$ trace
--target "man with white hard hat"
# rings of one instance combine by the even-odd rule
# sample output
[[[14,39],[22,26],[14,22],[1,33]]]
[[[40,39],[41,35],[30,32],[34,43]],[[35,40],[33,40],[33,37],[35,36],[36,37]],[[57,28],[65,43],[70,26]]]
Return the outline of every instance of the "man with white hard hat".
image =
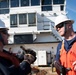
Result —
[[[31,64],[35,62],[36,58],[36,52],[30,49],[28,54],[23,55],[23,59],[21,56],[21,58],[16,56],[15,54],[11,53],[9,53],[9,51],[4,50],[3,47],[8,44],[8,38],[9,36],[8,31],[9,30],[5,25],[7,24],[4,22],[7,22],[3,20],[6,20],[1,17],[0,18],[0,75],[26,75],[30,73],[31,73]]]
[[[62,37],[64,37],[63,41],[58,44],[57,49],[56,58],[54,62],[54,64],[57,70],[57,73],[60,75],[62,73],[64,75],[76,75],[76,36],[73,29],[73,25],[71,25],[75,22],[74,21],[70,19],[65,15],[60,15],[56,17],[55,24],[55,28]]]
[[[7,38],[9,37],[8,30],[9,30],[5,25],[4,21],[0,19],[0,39],[1,43],[5,45],[8,44],[8,39]],[[6,34],[8,36],[3,35]],[[6,38],[5,39],[5,37],[6,37]]]

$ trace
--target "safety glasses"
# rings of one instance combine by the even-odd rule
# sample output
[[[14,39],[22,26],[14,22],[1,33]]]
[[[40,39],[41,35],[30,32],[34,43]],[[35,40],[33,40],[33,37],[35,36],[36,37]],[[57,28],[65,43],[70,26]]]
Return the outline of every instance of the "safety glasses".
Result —
[[[60,28],[64,27],[65,23],[66,22],[64,22],[60,23],[60,24],[56,26],[56,27],[57,32],[59,27]]]
[[[58,31],[58,27],[59,28],[65,27],[63,26],[71,23],[71,21],[66,21],[64,22],[63,22],[59,24],[56,26],[56,30]]]

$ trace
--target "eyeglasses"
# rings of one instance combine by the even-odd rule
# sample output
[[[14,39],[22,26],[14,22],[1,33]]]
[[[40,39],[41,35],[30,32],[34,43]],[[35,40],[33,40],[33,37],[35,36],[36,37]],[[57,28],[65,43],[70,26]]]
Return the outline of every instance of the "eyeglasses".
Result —
[[[60,24],[56,26],[56,30],[58,31],[58,28],[61,28],[67,23],[64,22],[60,23]]]
[[[64,25],[64,23],[60,23],[60,24],[55,27],[57,28],[62,28]]]
[[[1,30],[0,32],[3,32],[1,33],[9,35],[8,32],[8,30]]]
[[[61,28],[65,25],[70,23],[70,21],[67,21],[63,22],[56,26],[56,30],[58,31],[58,28]]]

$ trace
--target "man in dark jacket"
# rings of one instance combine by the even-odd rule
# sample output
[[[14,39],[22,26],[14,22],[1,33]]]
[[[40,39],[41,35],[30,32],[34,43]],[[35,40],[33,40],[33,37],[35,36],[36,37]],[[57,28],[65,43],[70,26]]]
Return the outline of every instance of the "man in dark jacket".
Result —
[[[22,59],[24,60],[20,61],[20,59],[15,55],[11,53],[10,53],[3,49],[4,46],[8,44],[8,36],[9,38],[8,30],[9,30],[6,26],[5,28],[5,23],[3,19],[0,19],[0,73],[3,75],[26,75],[30,73],[31,71],[31,64],[34,63],[35,59],[36,61],[36,52],[30,49],[27,49],[28,52],[25,54],[24,54]],[[7,19],[6,17],[5,19]]]

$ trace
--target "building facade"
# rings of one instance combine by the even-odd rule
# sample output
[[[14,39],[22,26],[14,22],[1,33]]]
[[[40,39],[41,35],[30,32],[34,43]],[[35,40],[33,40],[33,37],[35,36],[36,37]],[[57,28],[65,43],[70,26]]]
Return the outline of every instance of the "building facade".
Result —
[[[66,2],[65,0],[0,0],[0,17],[5,16],[6,16],[7,20],[6,21],[6,25],[9,29],[9,32],[10,36],[8,40],[9,45],[8,45],[4,47],[8,50],[11,47],[13,51],[14,52],[18,52],[20,49],[21,51],[20,47],[21,45],[25,47],[26,48],[30,48],[34,49],[37,53],[37,58],[38,58],[36,62],[34,63],[37,65],[46,65],[51,63],[51,56],[54,55],[55,55],[56,51],[57,44],[61,41],[62,41],[62,39],[55,29],[54,27],[55,17],[60,14],[65,14]],[[45,60],[44,64],[43,61],[40,60]]]

